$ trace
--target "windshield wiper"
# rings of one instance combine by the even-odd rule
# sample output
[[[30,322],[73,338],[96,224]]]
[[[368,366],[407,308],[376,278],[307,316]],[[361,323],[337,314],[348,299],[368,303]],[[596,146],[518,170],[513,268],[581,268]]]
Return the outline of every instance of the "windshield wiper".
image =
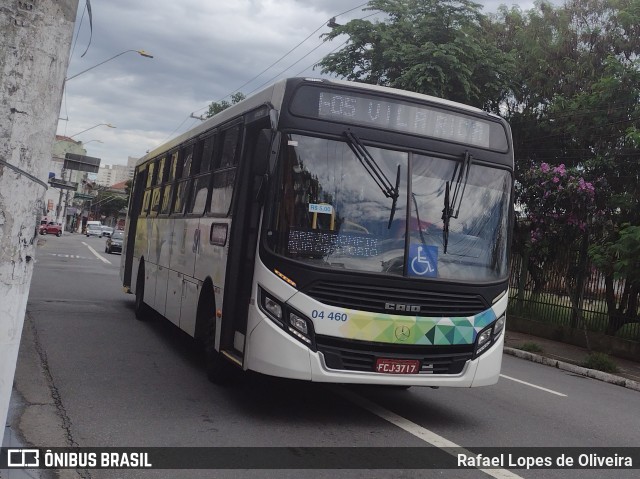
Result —
[[[388,225],[389,230],[395,213],[397,200],[399,196],[400,170],[400,165],[398,165],[395,187],[391,182],[371,155],[365,146],[357,136],[352,132],[347,130],[343,133],[347,139],[347,143],[366,171],[374,181],[386,198],[392,198],[392,203],[390,217]]]
[[[445,189],[444,206],[442,214],[443,226],[443,242],[444,254],[447,254],[450,218],[457,219],[459,214],[463,196],[467,185],[469,173],[473,157],[466,151],[462,163],[456,163],[451,180],[446,182]],[[451,188],[455,181],[452,195]]]

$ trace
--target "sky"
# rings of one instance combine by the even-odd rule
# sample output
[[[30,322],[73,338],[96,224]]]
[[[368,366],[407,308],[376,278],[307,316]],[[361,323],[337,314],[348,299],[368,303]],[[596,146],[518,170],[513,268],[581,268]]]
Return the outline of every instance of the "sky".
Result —
[[[363,0],[91,0],[92,29],[86,9],[87,0],[79,0],[77,15],[57,133],[83,142],[87,155],[101,158],[101,166],[126,164],[128,157],[141,157],[148,151],[199,124],[200,120],[190,117],[203,115],[211,102],[229,101],[232,93],[239,91],[247,95],[282,78],[293,76],[320,76],[320,71],[312,67],[326,55],[341,47],[347,36],[325,43],[319,36],[329,31],[328,20],[335,15],[337,23],[345,23],[354,18],[380,19],[382,15],[363,10]],[[501,4],[518,5],[524,10],[533,7],[533,1],[477,0],[488,14]],[[138,50],[148,52],[153,58],[138,55]]]

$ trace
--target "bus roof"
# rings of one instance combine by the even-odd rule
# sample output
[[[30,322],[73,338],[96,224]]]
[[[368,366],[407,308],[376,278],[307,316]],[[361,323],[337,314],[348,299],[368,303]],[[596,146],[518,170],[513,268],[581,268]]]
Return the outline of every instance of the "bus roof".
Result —
[[[195,137],[216,126],[234,118],[241,111],[248,111],[266,104],[271,104],[274,99],[281,100],[284,95],[286,83],[295,78],[286,78],[278,81],[213,116],[192,129],[174,138],[150,151],[136,162],[136,167],[149,159],[158,155],[179,145],[190,138]],[[432,103],[468,111],[475,114],[481,114],[495,118],[501,118],[497,115],[465,104],[424,94],[388,87],[344,80],[307,77],[301,78],[301,80],[328,85],[339,85],[370,92],[379,92]]]

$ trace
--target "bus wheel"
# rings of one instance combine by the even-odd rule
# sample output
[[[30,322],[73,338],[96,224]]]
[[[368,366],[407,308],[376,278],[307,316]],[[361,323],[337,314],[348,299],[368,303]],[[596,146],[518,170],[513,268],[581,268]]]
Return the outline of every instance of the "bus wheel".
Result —
[[[143,321],[148,319],[148,306],[144,302],[144,294],[145,280],[144,263],[141,263],[138,272],[136,284],[135,301],[135,315],[137,319]]]
[[[212,293],[208,295],[205,293],[206,289],[203,289],[198,305],[198,319],[197,323],[204,324],[204,336],[203,340],[205,356],[205,364],[207,376],[210,381],[215,384],[224,385],[229,383],[232,375],[231,369],[232,365],[226,360],[222,356],[215,348],[216,328],[215,310]]]

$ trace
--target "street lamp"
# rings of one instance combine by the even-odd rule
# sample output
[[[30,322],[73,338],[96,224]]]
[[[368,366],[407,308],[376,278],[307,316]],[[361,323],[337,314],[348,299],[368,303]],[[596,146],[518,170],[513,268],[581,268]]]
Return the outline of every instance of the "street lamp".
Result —
[[[95,68],[122,55],[129,52],[135,52],[144,57],[148,58],[152,58],[154,56],[143,50],[139,50],[129,49],[131,50],[126,50],[111,57],[95,65],[65,79],[65,82],[67,82],[74,78]]]
[[[69,138],[73,138],[73,137],[90,130],[97,127],[102,126],[106,126],[109,128],[116,128],[116,126],[114,126],[109,123],[101,123],[81,131],[73,135],[69,136]]]

